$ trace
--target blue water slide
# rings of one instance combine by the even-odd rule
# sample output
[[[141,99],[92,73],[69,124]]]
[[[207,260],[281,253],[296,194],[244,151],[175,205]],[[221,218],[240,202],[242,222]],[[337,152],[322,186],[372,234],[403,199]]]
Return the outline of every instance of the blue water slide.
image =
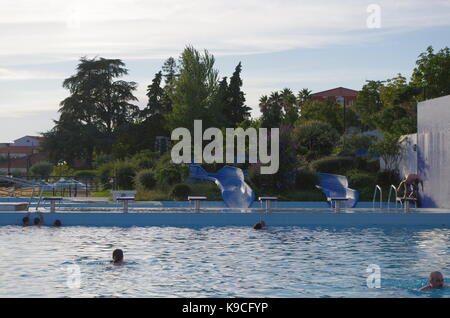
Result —
[[[214,173],[207,173],[201,166],[194,164],[190,164],[190,173],[189,178],[207,180],[215,182],[221,191],[223,200],[227,207],[234,208],[249,208],[254,200],[254,193],[250,186],[244,181],[244,174],[241,168],[226,166]]]
[[[358,191],[348,188],[348,182],[347,177],[340,175],[331,174],[323,173],[319,173],[320,183],[318,187],[325,194],[327,198],[329,203],[331,204],[329,199],[333,197],[344,197],[348,199],[347,201],[343,202],[343,206],[349,208],[355,207],[359,199],[359,195]]]

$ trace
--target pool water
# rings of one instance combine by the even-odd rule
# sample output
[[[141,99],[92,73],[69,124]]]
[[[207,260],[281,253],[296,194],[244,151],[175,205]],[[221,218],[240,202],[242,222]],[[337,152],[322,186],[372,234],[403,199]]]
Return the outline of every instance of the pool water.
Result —
[[[102,228],[92,227],[64,227],[60,228],[4,226],[0,228],[0,296],[7,297],[450,297],[450,289],[430,292],[416,292],[426,281],[430,271],[441,270],[446,278],[450,276],[450,229],[416,228],[350,228],[346,229],[287,227],[276,227],[258,231],[244,227],[181,228],[165,227]],[[372,263],[380,267],[381,288],[371,288],[367,286],[367,269]],[[123,248],[128,265],[112,266],[108,262],[115,248]]]

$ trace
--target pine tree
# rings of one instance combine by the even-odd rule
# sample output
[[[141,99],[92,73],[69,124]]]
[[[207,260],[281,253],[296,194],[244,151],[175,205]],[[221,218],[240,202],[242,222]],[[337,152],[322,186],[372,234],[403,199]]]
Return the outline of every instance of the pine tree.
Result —
[[[245,105],[245,94],[241,90],[242,84],[242,79],[240,78],[240,74],[242,70],[241,62],[239,62],[235,69],[234,73],[230,79],[224,112],[228,124],[232,127],[243,121],[250,116],[250,112],[251,108]]]
[[[165,108],[164,101],[164,97],[165,93],[163,88],[161,87],[162,73],[160,70],[155,76],[151,83],[147,88],[147,93],[148,101],[147,106],[141,113],[142,117],[146,118],[147,117],[152,116],[156,114],[162,114],[168,112]]]

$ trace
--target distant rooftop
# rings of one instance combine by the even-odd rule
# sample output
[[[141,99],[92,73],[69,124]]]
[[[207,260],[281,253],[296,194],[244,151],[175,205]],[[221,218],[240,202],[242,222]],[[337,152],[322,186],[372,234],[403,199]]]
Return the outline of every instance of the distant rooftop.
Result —
[[[310,95],[315,96],[354,96],[356,97],[358,93],[359,92],[355,90],[342,87],[338,87],[336,88],[319,92]]]

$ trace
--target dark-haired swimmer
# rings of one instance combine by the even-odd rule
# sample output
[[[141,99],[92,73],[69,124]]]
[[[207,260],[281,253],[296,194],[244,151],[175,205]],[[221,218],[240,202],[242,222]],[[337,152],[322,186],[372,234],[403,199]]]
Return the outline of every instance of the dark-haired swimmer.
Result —
[[[125,264],[124,259],[123,251],[121,249],[117,249],[113,251],[112,259],[111,264],[116,265],[121,265]]]

